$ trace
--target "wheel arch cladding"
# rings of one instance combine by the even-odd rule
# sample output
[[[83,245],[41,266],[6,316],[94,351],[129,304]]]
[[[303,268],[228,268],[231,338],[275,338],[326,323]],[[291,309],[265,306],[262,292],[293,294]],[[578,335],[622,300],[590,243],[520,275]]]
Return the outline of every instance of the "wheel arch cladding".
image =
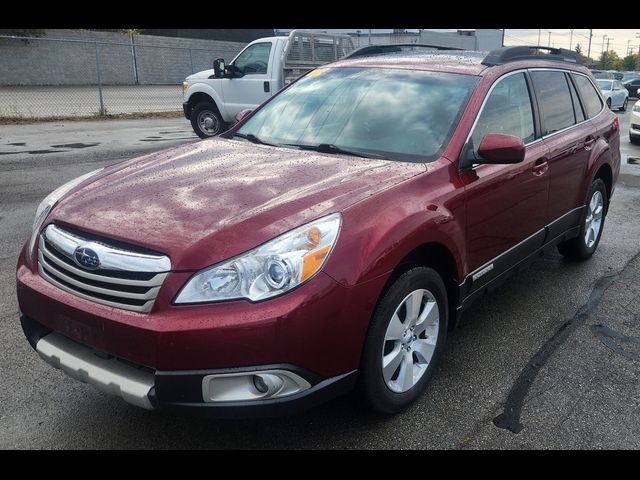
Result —
[[[444,245],[437,242],[428,242],[418,246],[409,252],[398,264],[390,275],[383,289],[379,296],[378,303],[397,278],[398,278],[404,273],[414,267],[419,266],[429,267],[436,271],[442,279],[447,293],[449,314],[455,311],[458,305],[459,295],[459,277],[456,263],[453,253]],[[449,331],[455,327],[455,322],[449,320]]]
[[[613,185],[613,174],[611,166],[606,162],[599,167],[594,176],[593,180],[598,179],[598,178],[602,179],[605,184],[607,192],[607,200],[609,200],[610,199]],[[609,202],[607,202],[607,206]]]

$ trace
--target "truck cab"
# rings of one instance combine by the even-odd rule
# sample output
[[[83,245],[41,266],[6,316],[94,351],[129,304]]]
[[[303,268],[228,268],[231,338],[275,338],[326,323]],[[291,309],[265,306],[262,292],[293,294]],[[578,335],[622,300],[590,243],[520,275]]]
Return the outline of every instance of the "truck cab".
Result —
[[[244,110],[253,109],[265,101],[284,86],[307,71],[323,64],[338,60],[354,50],[352,39],[347,35],[328,34],[295,30],[287,36],[259,38],[250,43],[229,63],[225,64],[224,59],[215,59],[212,68],[188,76],[183,84],[183,109],[185,117],[190,120],[195,133],[202,138],[213,136],[225,131],[227,126],[235,122],[236,115]]]

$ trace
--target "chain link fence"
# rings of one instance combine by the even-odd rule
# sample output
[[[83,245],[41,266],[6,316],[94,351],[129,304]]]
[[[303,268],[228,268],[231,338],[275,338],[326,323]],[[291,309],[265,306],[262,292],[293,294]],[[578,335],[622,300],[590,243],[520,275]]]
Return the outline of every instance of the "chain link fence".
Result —
[[[104,116],[122,116],[155,113],[179,113],[182,109],[182,83],[187,75],[210,68],[215,58],[231,59],[244,47],[245,43],[231,42],[210,42],[221,44],[218,48],[199,48],[136,44],[132,35],[130,43],[52,38],[33,38],[0,36],[0,103],[0,120]]]

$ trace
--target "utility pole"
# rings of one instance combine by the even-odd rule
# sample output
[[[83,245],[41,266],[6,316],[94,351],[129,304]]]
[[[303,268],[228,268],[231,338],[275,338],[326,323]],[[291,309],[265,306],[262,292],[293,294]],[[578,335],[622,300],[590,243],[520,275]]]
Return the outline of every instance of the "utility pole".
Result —
[[[551,31],[549,31],[548,36],[548,47],[552,46],[551,45]]]
[[[602,49],[601,54],[605,53],[604,52],[605,40],[608,36],[606,34],[604,35],[603,36],[602,45]]]
[[[606,70],[606,67],[608,62],[609,50],[609,46],[610,40],[614,40],[613,39],[612,37],[607,37],[607,40],[606,55],[604,58],[604,68],[602,69]]]
[[[589,40],[588,51],[587,58],[590,58],[591,42],[593,34],[592,33],[592,29],[590,29]]]
[[[631,39],[627,41],[627,47],[626,54],[627,56],[631,53],[629,53],[630,49],[630,44],[632,40]]]
[[[638,56],[638,70],[640,70],[640,45],[639,43]],[[640,33],[636,33],[635,36],[636,38],[640,38]]]
[[[371,33],[371,29],[368,29],[369,37],[369,45],[371,45],[372,40]]]
[[[537,46],[541,46],[540,45],[541,29],[539,29],[538,39]]]
[[[569,50],[573,49],[572,48],[572,38],[574,29],[570,29],[570,43]]]

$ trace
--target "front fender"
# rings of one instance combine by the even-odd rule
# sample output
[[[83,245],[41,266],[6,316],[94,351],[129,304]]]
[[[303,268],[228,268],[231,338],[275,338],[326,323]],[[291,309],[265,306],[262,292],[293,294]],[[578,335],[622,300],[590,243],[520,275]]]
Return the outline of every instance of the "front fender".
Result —
[[[464,204],[461,198],[462,188],[457,189],[448,179],[450,163],[440,169],[415,177],[348,208],[343,214],[343,228],[335,250],[330,258],[325,271],[343,286],[351,286],[364,283],[389,274],[414,250],[426,244],[433,243],[443,246],[451,253],[455,261],[457,278],[462,278],[465,261],[464,248]]]
[[[209,79],[207,84],[201,81],[190,85],[186,92],[185,101],[189,101],[195,93],[203,93],[209,96],[214,101],[224,120],[229,122],[229,116],[221,93],[222,91],[220,79]]]

